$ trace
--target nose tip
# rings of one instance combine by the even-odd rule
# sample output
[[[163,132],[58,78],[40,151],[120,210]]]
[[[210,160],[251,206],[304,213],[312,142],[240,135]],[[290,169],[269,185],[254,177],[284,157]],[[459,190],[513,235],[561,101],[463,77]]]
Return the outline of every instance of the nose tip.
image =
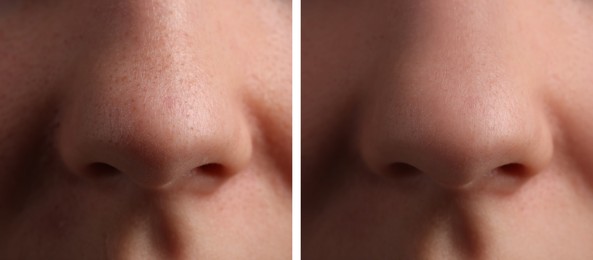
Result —
[[[445,96],[436,92],[417,95],[423,87],[415,85],[415,89],[382,88],[382,92],[377,92],[362,114],[362,119],[359,143],[362,158],[373,172],[402,178],[413,176],[427,178],[442,187],[455,189],[467,187],[479,180],[506,185],[513,183],[520,183],[542,170],[551,159],[553,151],[553,141],[550,128],[542,108],[537,101],[525,92],[504,91],[498,90],[492,93],[485,91],[468,99],[466,94],[474,89],[468,88],[449,89],[449,93],[461,90],[465,95]]]
[[[377,171],[383,174],[401,180],[422,176],[426,176],[430,177],[432,182],[445,189],[450,190],[460,190],[469,189],[475,186],[484,187],[483,185],[496,186],[492,184],[497,182],[499,190],[507,190],[515,187],[530,177],[538,171],[537,169],[528,169],[525,165],[517,163],[510,163],[491,169],[490,171],[486,170],[482,171],[478,170],[473,172],[467,171],[466,172],[447,169],[441,169],[437,171],[427,172],[407,163],[398,162],[390,164],[384,171]],[[490,184],[484,184],[484,182],[490,182]],[[500,187],[501,184],[507,187]]]
[[[117,99],[110,99],[111,109],[96,105],[103,102],[98,94],[92,99],[79,102],[65,114],[61,125],[59,141],[59,150],[66,165],[72,172],[88,177],[126,176],[136,184],[144,188],[155,189],[163,188],[181,177],[201,178],[203,182],[212,184],[214,180],[222,180],[240,171],[249,161],[252,149],[248,131],[239,113],[234,112],[231,105],[208,109],[190,102],[181,102],[188,105],[180,106],[174,109],[167,109],[155,104],[163,103],[156,100],[149,101],[150,105],[129,105],[118,103]]]
[[[486,109],[466,110],[463,114],[443,107],[428,115],[414,114],[409,111],[385,114],[383,108],[376,112],[365,125],[361,146],[363,157],[375,172],[397,176],[422,175],[442,187],[453,189],[467,187],[479,180],[486,180],[491,183],[519,183],[498,180],[525,180],[537,173],[546,166],[552,155],[553,145],[549,130],[543,117],[535,112],[537,108],[531,104],[527,104],[518,110],[508,110],[507,102],[489,107],[497,112],[489,113]],[[456,106],[448,103],[449,108]],[[386,125],[382,122],[393,122]]]
[[[460,189],[468,186],[474,182],[477,174],[473,174],[466,172],[452,171],[448,173],[446,169],[442,169],[438,172],[430,172],[419,168],[410,164],[402,162],[397,162],[390,164],[384,171],[379,171],[381,174],[388,175],[398,179],[404,179],[417,177],[422,175],[426,176],[427,175],[431,177],[433,182],[444,188],[451,189]]]
[[[241,96],[233,94],[234,85],[223,77],[218,77],[216,81],[195,71],[194,67],[184,66],[197,62],[171,60],[171,55],[156,56],[149,62],[141,64],[135,63],[136,57],[119,57],[118,62],[111,62],[112,57],[100,62],[117,64],[117,66],[93,66],[82,72],[71,83],[80,87],[71,89],[61,108],[60,123],[57,146],[65,165],[74,173],[84,177],[113,176],[125,177],[142,188],[161,189],[173,183],[183,183],[180,177],[191,177],[206,188],[227,179],[245,167],[250,160],[252,149],[250,128],[242,104]],[[158,65],[164,61],[169,65],[164,68]],[[137,74],[128,74],[133,70]],[[141,75],[156,75],[147,77]]]

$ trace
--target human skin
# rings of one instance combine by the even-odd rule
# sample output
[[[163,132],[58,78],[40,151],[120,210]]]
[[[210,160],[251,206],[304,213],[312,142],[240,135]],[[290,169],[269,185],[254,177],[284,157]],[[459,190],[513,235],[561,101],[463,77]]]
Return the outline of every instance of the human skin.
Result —
[[[302,172],[302,259],[593,259],[593,185],[593,101],[593,1],[534,0],[476,1],[455,0],[399,1],[336,1],[303,1],[302,10]]]
[[[291,2],[279,0],[237,1],[206,0],[188,1],[87,0],[29,1],[8,0],[0,3],[0,193],[0,259],[290,259],[291,250]]]

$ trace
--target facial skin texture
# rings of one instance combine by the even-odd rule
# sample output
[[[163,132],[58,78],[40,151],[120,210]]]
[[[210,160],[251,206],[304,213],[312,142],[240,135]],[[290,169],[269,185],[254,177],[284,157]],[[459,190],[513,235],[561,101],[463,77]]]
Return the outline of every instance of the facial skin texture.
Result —
[[[303,1],[302,85],[303,195],[302,237],[303,259],[593,259],[593,162],[593,102],[593,3],[588,1],[492,1],[438,0],[416,1],[338,1]]]
[[[0,177],[0,259],[289,259],[291,253],[291,2],[278,0],[238,1],[135,1],[19,1],[7,0],[0,5]]]

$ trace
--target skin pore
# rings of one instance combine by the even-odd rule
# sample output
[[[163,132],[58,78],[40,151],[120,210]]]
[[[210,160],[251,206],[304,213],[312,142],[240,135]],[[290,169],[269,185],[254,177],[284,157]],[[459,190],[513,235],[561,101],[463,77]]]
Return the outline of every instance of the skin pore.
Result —
[[[289,259],[291,251],[291,2],[282,0],[232,1],[209,0],[189,1],[80,1],[76,0],[38,1],[6,0],[0,4],[0,137],[0,259]]]
[[[593,259],[591,244],[593,240],[593,144],[593,47],[593,3],[588,1],[536,0],[506,1],[444,1],[323,0],[302,2],[302,52],[302,182],[302,259]]]

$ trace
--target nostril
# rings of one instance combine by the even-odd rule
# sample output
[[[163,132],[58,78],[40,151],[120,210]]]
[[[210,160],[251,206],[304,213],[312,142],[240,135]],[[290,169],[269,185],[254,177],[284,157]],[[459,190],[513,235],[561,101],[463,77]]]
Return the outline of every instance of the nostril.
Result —
[[[224,173],[224,167],[220,164],[214,163],[210,163],[198,167],[199,171],[203,173],[215,175],[220,175]]]
[[[389,165],[389,172],[394,175],[398,177],[404,178],[411,177],[418,175],[421,171],[419,169],[411,165],[406,163],[397,162]]]
[[[483,179],[482,185],[477,185],[484,190],[490,190],[502,195],[507,195],[512,193],[518,189],[527,179],[531,177],[531,173],[529,168],[523,164],[519,163],[509,163],[498,167],[493,170],[488,174],[486,174],[486,178]]]
[[[116,168],[106,163],[96,162],[97,163],[92,163],[86,167],[86,171],[90,174],[90,176],[103,178],[101,177],[109,177],[114,176],[120,173],[120,171]]]
[[[219,179],[226,177],[229,175],[228,169],[221,164],[215,163],[209,163],[200,166],[195,169],[194,172],[196,174],[203,177]]]
[[[217,189],[224,181],[228,179],[230,173],[229,173],[227,168],[224,165],[216,163],[208,163],[195,168],[192,172],[192,179],[196,181],[195,187],[197,192],[204,194],[210,193]]]
[[[523,177],[528,175],[527,169],[524,165],[517,163],[511,163],[500,166],[497,170],[498,172],[505,175],[516,177]]]

